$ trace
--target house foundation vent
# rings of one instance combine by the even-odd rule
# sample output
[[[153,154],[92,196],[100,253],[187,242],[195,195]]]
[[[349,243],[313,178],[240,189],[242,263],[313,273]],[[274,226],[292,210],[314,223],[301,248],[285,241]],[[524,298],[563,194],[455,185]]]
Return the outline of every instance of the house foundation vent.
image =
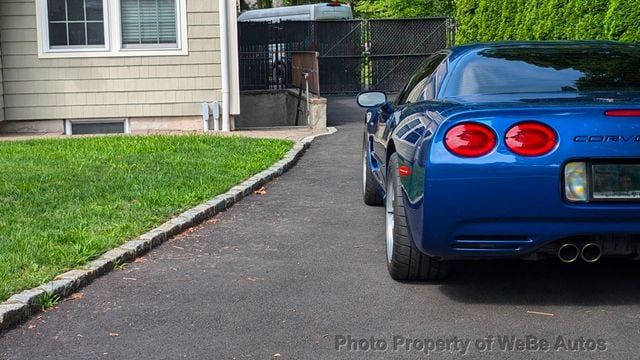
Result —
[[[129,132],[126,119],[121,119],[119,120],[112,120],[102,121],[98,120],[94,121],[70,121],[68,119],[65,128],[65,134],[70,135],[104,134],[124,134]]]

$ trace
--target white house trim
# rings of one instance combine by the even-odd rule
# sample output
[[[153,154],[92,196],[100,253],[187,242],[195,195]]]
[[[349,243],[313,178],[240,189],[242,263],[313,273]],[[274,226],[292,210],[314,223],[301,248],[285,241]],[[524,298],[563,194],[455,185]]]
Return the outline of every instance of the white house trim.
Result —
[[[165,56],[188,55],[187,18],[186,0],[176,0],[176,17],[177,25],[176,34],[177,46],[165,47],[161,46],[145,47],[130,47],[124,48],[122,45],[120,5],[120,0],[103,0],[104,6],[105,32],[105,44],[103,48],[94,46],[84,47],[50,48],[49,45],[46,0],[36,0],[36,10],[38,57],[43,59],[50,58],[71,58],[104,57],[145,56]]]

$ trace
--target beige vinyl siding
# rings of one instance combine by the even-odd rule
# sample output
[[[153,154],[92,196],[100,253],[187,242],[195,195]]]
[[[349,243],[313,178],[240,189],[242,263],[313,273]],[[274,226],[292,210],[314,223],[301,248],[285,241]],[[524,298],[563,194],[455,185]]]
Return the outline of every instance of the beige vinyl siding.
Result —
[[[35,0],[0,0],[0,35],[2,39],[5,120],[38,120],[92,118],[195,116],[200,114],[202,101],[220,100],[220,89],[219,16],[217,10],[217,0],[187,0],[187,13],[188,55],[164,56],[122,57],[38,58]]]

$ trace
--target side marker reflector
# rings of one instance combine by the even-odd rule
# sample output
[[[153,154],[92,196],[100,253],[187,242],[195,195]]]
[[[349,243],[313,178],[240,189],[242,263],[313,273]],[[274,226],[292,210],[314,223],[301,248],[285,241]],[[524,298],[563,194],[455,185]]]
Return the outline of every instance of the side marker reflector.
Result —
[[[620,109],[622,110],[611,110],[605,111],[605,116],[618,117],[640,117],[640,110],[624,110]]]
[[[411,168],[406,165],[401,165],[398,170],[400,176],[402,177],[406,177],[410,176],[411,172]]]

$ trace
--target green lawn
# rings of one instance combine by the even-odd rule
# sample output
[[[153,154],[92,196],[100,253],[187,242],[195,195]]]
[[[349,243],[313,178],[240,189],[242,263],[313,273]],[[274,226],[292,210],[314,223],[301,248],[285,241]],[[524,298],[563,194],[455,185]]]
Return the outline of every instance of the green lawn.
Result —
[[[200,135],[178,136],[118,136],[0,142],[0,301],[21,290],[42,284],[60,273],[78,266],[162,223],[172,216],[215,196],[275,163],[292,147],[292,142],[288,141]]]

